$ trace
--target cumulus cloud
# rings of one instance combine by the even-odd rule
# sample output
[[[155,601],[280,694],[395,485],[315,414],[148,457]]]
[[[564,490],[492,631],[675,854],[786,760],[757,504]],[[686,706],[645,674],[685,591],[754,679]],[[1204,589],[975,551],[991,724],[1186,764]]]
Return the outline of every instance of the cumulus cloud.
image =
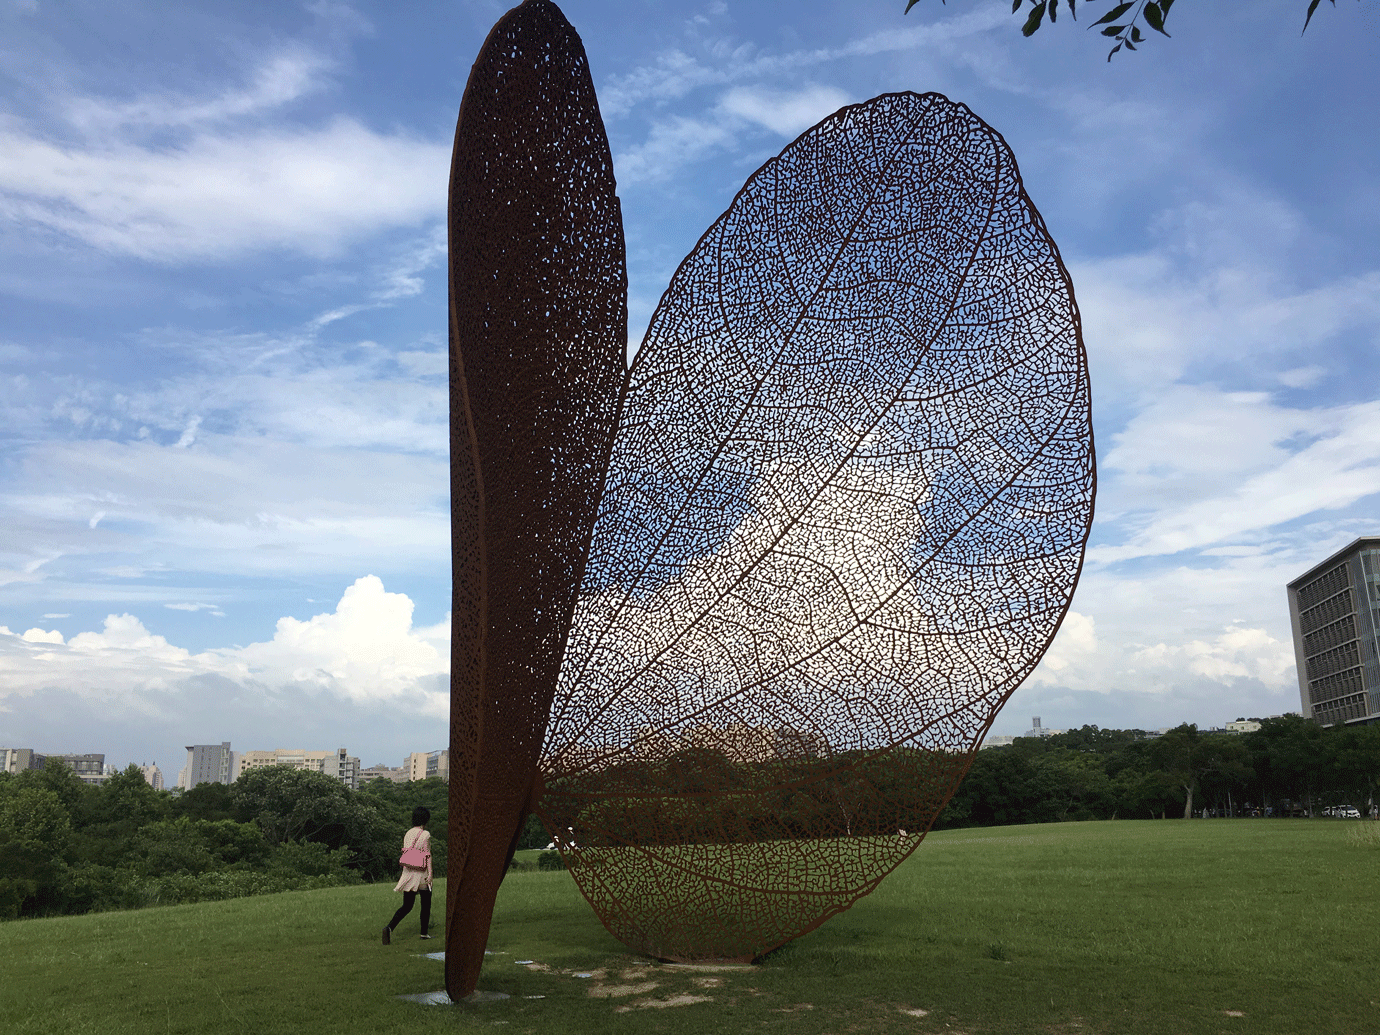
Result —
[[[334,610],[305,620],[280,618],[271,641],[193,653],[148,630],[139,618],[129,613],[108,615],[99,631],[80,632],[65,642],[60,632],[31,629],[19,636],[0,626],[0,707],[12,707],[15,699],[57,688],[110,708],[132,708],[167,715],[176,713],[179,699],[194,692],[209,679],[259,699],[324,695],[355,705],[372,706],[404,701],[419,714],[444,717],[448,706],[449,618],[431,627],[413,626],[413,603],[406,595],[387,592],[379,578],[366,575],[347,588]]]
[[[1162,642],[1138,650],[1132,656],[1132,661],[1154,673],[1175,674],[1182,668],[1214,682],[1229,684],[1238,680],[1255,679],[1276,690],[1295,686],[1295,662],[1292,644],[1278,641],[1264,629],[1230,626],[1214,637],[1171,645]]]
[[[1032,684],[1053,684],[1059,682],[1062,674],[1095,655],[1099,647],[1095,619],[1071,609],[1066,614],[1058,633],[1030,679]]]
[[[220,653],[242,668],[247,679],[269,686],[289,686],[315,692],[324,691],[358,703],[402,698],[417,693],[427,715],[447,715],[448,694],[438,680],[449,672],[449,619],[430,627],[415,628],[412,623],[414,604],[405,594],[387,593],[378,577],[368,576],[357,580],[343,595],[334,612],[318,615],[304,622],[290,617],[280,618],[272,641]]]

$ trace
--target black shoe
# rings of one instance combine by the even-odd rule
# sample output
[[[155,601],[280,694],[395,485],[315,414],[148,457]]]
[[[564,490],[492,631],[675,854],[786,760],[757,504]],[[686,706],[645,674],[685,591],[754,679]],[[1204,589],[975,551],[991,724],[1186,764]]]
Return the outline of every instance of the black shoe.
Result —
[[[391,944],[391,927],[386,925],[382,930],[382,944],[386,946]]]

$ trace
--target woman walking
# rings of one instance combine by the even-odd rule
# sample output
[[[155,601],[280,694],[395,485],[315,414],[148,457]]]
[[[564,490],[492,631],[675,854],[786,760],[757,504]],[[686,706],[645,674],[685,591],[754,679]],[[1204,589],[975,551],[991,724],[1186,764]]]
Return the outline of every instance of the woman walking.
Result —
[[[432,884],[432,869],[430,849],[430,833],[425,829],[431,815],[427,808],[419,806],[412,813],[412,826],[403,837],[404,859],[401,876],[394,890],[403,892],[403,903],[382,931],[382,944],[391,944],[391,933],[410,912],[418,895],[422,898],[420,918],[421,938],[428,939],[432,937],[428,932],[431,906]]]

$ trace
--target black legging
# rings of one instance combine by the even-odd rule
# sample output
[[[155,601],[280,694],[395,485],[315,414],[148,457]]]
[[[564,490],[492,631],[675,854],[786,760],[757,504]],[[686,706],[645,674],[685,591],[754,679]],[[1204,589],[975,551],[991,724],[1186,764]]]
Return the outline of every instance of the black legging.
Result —
[[[411,912],[416,898],[420,893],[421,899],[420,928],[423,935],[428,934],[431,905],[432,891],[424,889],[419,892],[403,891],[403,904],[395,913],[388,925],[389,930],[396,929],[397,925]]]

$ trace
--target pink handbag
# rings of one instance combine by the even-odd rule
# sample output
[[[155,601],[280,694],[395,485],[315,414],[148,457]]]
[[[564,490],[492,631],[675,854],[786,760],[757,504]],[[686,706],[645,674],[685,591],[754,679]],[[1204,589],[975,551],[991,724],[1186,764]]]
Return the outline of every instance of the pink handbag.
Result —
[[[415,841],[412,846],[405,848],[399,859],[400,864],[406,867],[417,869],[425,869],[429,862],[430,855],[429,848],[425,850],[418,848]]]

